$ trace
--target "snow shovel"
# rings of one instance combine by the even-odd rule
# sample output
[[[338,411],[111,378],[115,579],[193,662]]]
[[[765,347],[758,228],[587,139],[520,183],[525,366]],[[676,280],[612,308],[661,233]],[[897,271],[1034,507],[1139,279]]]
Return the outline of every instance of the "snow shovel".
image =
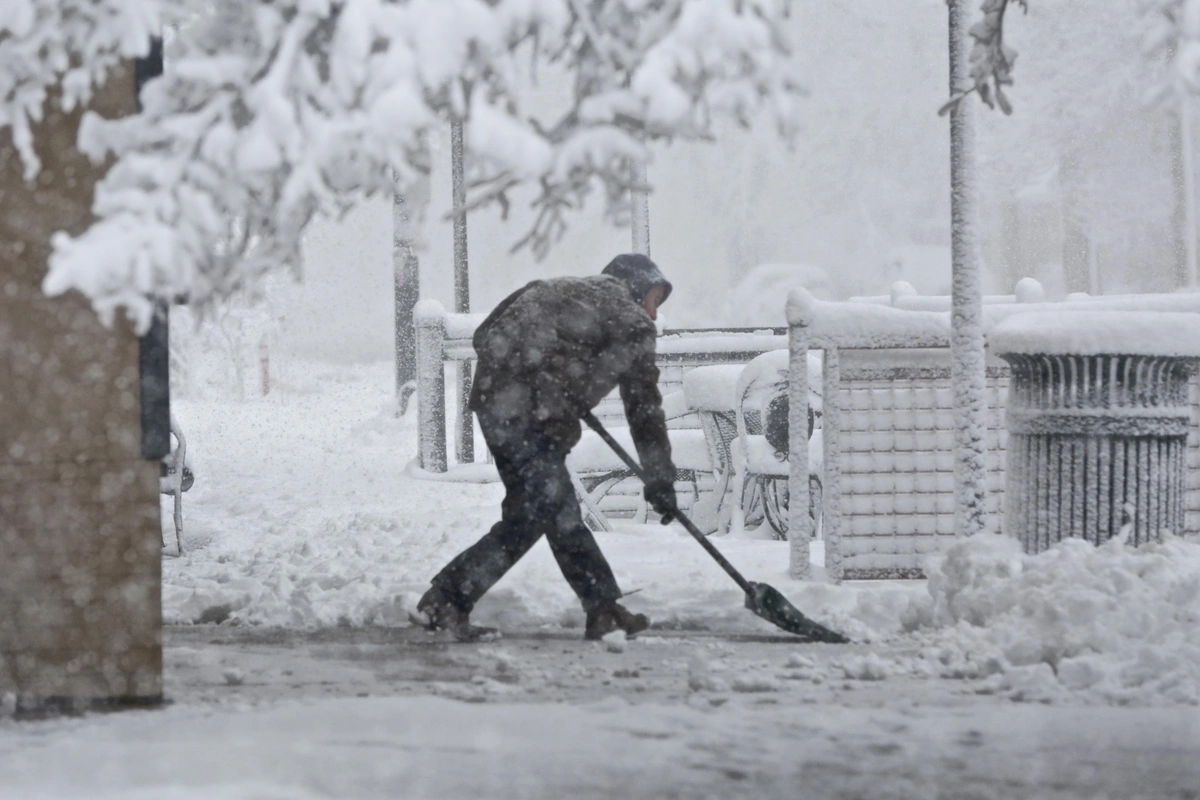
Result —
[[[768,585],[746,580],[689,519],[676,507],[670,512],[744,591],[746,596],[745,605],[753,613],[784,630],[802,637],[807,641],[817,641],[831,643],[848,643],[850,639],[810,619],[792,605],[779,591]],[[590,411],[584,411],[582,418],[612,449],[628,466],[641,481],[646,482],[646,477],[638,464],[608,432]]]

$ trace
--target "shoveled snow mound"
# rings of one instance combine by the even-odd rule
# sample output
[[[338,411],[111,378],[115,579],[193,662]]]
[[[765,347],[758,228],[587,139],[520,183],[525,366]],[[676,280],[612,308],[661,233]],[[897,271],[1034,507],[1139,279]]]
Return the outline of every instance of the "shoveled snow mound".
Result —
[[[1052,702],[1070,693],[1089,702],[1123,704],[1200,704],[1200,544],[1173,537],[1135,549],[1115,540],[1100,547],[1072,538],[1037,556],[1025,556],[1016,540],[1000,536],[978,536],[951,545],[929,576],[928,596],[911,603],[904,624],[927,644],[923,655],[942,666],[942,674],[964,677],[994,676],[986,686],[1016,699]]]

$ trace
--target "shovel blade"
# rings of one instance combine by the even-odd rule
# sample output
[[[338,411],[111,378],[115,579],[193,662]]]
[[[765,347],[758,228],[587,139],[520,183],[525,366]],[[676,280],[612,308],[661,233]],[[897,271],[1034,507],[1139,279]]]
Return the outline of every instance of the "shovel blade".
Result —
[[[810,619],[792,605],[779,591],[768,585],[756,582],[749,582],[753,592],[746,595],[746,607],[757,615],[780,628],[803,638],[807,641],[816,641],[828,643],[850,643],[848,638]]]

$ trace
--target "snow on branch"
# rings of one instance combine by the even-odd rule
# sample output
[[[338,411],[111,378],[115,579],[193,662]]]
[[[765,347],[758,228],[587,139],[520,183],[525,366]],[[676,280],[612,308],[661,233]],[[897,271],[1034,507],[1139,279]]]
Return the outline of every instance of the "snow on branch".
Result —
[[[939,111],[939,115],[945,115],[968,95],[975,92],[990,109],[998,105],[1005,114],[1011,114],[1012,107],[1002,88],[1013,84],[1012,69],[1017,55],[1016,51],[1004,44],[1003,31],[1005,12],[1012,1],[1028,12],[1027,0],[983,0],[981,7],[983,18],[970,28],[969,34],[974,41],[969,58],[971,67],[971,85],[957,90],[950,99]]]
[[[51,88],[60,88],[62,106],[67,112],[90,100],[93,88],[104,83],[110,70],[121,60],[145,55],[160,26],[159,7],[166,4],[153,0],[111,0],[107,2],[44,0],[6,0],[0,19],[0,130],[11,126],[13,142],[24,165],[26,180],[32,180],[40,170],[40,163],[34,149],[32,126],[42,120],[44,106]]]
[[[164,75],[143,88],[141,114],[113,121],[87,114],[79,134],[79,147],[93,159],[117,158],[94,196],[98,222],[79,237],[57,234],[44,289],[52,294],[79,288],[107,321],[121,310],[146,325],[154,298],[187,295],[200,306],[254,283],[266,271],[299,267],[300,232],[317,212],[340,213],[365,196],[399,190],[419,203],[428,195],[429,135],[458,117],[466,123],[470,207],[508,202],[508,191],[524,183],[537,187],[535,223],[519,244],[543,256],[565,229],[567,216],[599,188],[615,221],[628,214],[628,191],[648,157],[646,141],[712,138],[719,119],[745,123],[764,116],[785,136],[795,131],[800,90],[795,62],[784,34],[788,0],[217,0],[207,20],[180,28]],[[166,0],[18,0],[36,10],[36,24],[0,22],[0,89],[23,73],[18,53],[34,53],[50,38],[62,63],[82,63],[90,86],[103,78],[103,66],[148,40]],[[553,120],[535,120],[522,105],[521,80],[540,61],[568,74],[574,85],[569,109]],[[46,66],[22,96],[23,122],[16,122],[6,91],[0,119],[28,142],[29,124],[57,72]],[[102,33],[54,36],[42,29],[82,15],[106,19]]]

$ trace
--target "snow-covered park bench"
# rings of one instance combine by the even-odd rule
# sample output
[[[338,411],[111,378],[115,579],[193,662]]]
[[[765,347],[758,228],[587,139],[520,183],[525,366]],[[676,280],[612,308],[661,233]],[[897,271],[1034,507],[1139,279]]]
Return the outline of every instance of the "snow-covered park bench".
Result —
[[[787,453],[778,454],[766,435],[767,407],[773,397],[786,393],[788,350],[777,350],[760,355],[745,365],[699,367],[684,377],[684,393],[689,405],[700,417],[716,478],[714,488],[697,509],[698,524],[707,531],[722,532],[767,524],[776,538],[787,538]],[[810,373],[816,376],[810,383],[810,425],[815,443],[820,441],[819,353],[813,352],[810,359]],[[819,507],[821,472],[819,444],[809,450],[810,493],[819,499],[813,510]]]
[[[921,577],[924,557],[956,534],[953,526],[954,480],[953,398],[950,383],[949,298],[921,298],[905,295],[843,303],[821,302],[802,290],[794,290],[789,301],[791,372],[807,368],[809,350],[824,350],[823,382],[824,484],[823,510],[826,568],[835,580]],[[1038,310],[1066,313],[1088,309],[1200,312],[1200,294],[1158,295],[1096,298],[1074,297],[1067,303],[1039,303],[1040,292],[1030,291],[1020,298],[993,298],[984,306],[984,330],[1016,313]],[[1006,443],[1005,412],[1009,367],[989,354],[987,365],[987,508],[991,528],[1001,531]],[[1192,423],[1188,443],[1188,471],[1185,503],[1187,532],[1200,528],[1200,409],[1200,384],[1194,376],[1191,383]],[[792,573],[804,576],[810,567],[806,519],[792,511]],[[807,441],[793,432],[790,449],[792,466],[806,462]],[[803,394],[792,391],[792,404],[806,402]],[[796,474],[789,485],[799,487]]]
[[[699,416],[683,403],[684,374],[700,366],[744,364],[765,352],[787,348],[787,337],[784,329],[679,329],[666,331],[657,339],[657,361],[676,463],[680,468],[679,497],[685,510],[714,486],[713,469]],[[471,339],[485,315],[448,313],[437,301],[425,300],[416,309],[418,378],[419,454],[421,468],[430,473],[476,473],[461,456],[456,465],[449,462],[447,416],[455,416],[461,441],[463,431],[474,431],[470,415],[462,412],[463,381],[476,357]],[[581,480],[587,496],[603,517],[639,517],[644,515],[640,484],[631,478],[614,455],[588,430],[568,462]],[[594,413],[621,440],[627,428],[620,400],[615,392],[598,405]],[[460,388],[448,405],[447,377]]]
[[[173,520],[177,547],[175,555],[182,555],[182,495],[190,489],[194,482],[194,474],[187,449],[187,443],[181,426],[173,413],[170,418],[170,433],[177,445],[161,461],[160,494],[173,497]],[[162,543],[165,548],[166,541],[164,532]]]

